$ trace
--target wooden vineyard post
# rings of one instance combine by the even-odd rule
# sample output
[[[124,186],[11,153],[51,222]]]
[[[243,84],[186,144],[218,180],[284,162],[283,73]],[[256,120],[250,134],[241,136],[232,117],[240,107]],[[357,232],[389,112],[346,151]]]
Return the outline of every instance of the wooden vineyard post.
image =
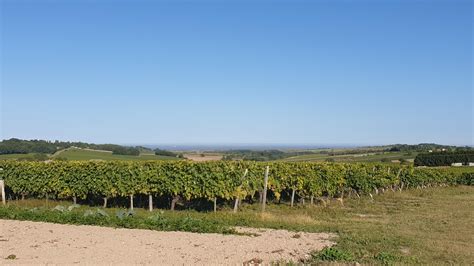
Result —
[[[5,189],[4,180],[0,180],[0,189],[2,200],[2,204],[5,205],[6,205],[6,200]]]
[[[399,169],[398,174],[397,172],[396,180],[399,180],[400,175],[402,171],[402,169]],[[400,184],[401,182],[401,186],[399,188],[400,193],[401,192],[403,188],[403,182],[399,181]]]
[[[236,213],[238,209],[238,207],[240,199],[238,194],[235,199],[234,207],[233,212]],[[248,173],[248,169],[246,169],[243,176],[241,180],[241,182],[242,183]],[[242,184],[240,186],[241,188]]]
[[[295,189],[292,189],[291,199],[291,203],[290,206],[293,207],[294,205],[295,191]]]
[[[148,199],[149,203],[149,211],[152,212],[153,210],[153,198],[151,194],[149,194],[149,201]]]
[[[235,200],[233,212],[236,213],[238,209],[239,199],[237,196]]]
[[[268,182],[269,166],[267,166],[265,171],[264,182],[263,196],[262,201],[262,212],[266,211],[265,210],[266,204],[267,190]]]
[[[108,201],[107,197],[104,197],[103,200],[103,208],[106,208],[107,206],[107,199]]]
[[[0,191],[2,199],[2,204],[5,205],[6,205],[6,199],[5,190],[5,186],[4,179],[3,181],[1,174],[0,176]],[[3,170],[3,168],[0,168],[0,175]]]
[[[179,195],[178,197],[177,195],[173,197],[171,203],[171,211],[174,211],[176,204],[179,200]]]

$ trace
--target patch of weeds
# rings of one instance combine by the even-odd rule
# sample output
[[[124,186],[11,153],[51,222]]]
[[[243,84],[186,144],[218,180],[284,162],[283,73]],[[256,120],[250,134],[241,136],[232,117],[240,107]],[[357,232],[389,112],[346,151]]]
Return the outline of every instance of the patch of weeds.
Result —
[[[180,231],[198,232],[200,233],[213,232],[230,233],[234,233],[235,230],[227,228],[214,221],[203,220],[191,217],[184,217],[186,218],[175,220],[174,228]]]
[[[38,211],[38,207],[35,207],[28,210],[31,212],[37,212]]]
[[[74,205],[71,205],[67,207],[66,207],[62,205],[58,205],[54,208],[51,210],[55,211],[58,211],[63,213],[64,212],[70,212],[75,209],[80,207],[80,205],[76,204],[72,204]]]
[[[70,205],[67,209],[69,210],[67,211],[72,211],[72,210],[80,207],[80,205],[78,204],[72,204],[74,205]]]
[[[63,212],[67,211],[67,208],[61,205],[58,205],[54,208],[52,209],[55,211]]]
[[[117,211],[116,212],[116,216],[119,220],[123,220],[125,218],[129,217],[133,217],[135,215],[135,211],[133,210],[119,210]]]
[[[176,215],[166,214],[160,213],[149,216],[140,215],[128,210],[118,210],[115,215],[110,215],[105,210],[99,209],[87,209],[83,212],[75,211],[68,211],[66,207],[55,209],[36,209],[32,212],[31,209],[11,206],[6,207],[0,207],[0,219],[26,220],[48,222],[64,224],[74,224],[93,225],[113,227],[144,229],[166,231],[183,231],[205,233],[239,234],[233,228],[219,221],[192,217],[188,216],[184,217]]]
[[[96,211],[98,216],[107,217],[109,217],[108,213],[101,209],[97,209]]]
[[[84,217],[109,217],[109,216],[104,210],[100,209],[96,209],[95,211],[93,210],[86,210],[84,213]]]
[[[86,210],[84,213],[84,217],[93,216],[95,213],[91,210]]]
[[[388,265],[393,263],[394,262],[399,260],[399,257],[390,253],[386,252],[381,252],[374,256],[374,260],[375,259],[381,263],[385,265]]]
[[[322,250],[311,254],[311,262],[326,261],[338,261],[347,262],[355,260],[353,254],[347,251],[340,249],[336,247],[326,247]]]

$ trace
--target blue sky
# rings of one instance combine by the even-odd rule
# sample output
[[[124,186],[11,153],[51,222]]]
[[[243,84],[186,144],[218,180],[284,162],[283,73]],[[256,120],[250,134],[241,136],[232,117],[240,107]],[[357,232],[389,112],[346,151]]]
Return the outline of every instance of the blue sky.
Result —
[[[1,106],[0,137],[4,139],[11,137],[86,141],[100,143],[202,143],[380,144],[432,142],[450,144],[473,145],[473,98],[472,1],[137,1],[17,1],[1,0]]]

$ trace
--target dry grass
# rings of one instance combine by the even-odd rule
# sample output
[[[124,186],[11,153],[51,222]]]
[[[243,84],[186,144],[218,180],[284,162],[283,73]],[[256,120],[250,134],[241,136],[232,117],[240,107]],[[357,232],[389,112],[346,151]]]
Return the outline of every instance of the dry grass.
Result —
[[[289,216],[274,215],[276,214],[265,212],[267,213],[262,213],[258,214],[258,218],[259,218],[261,222],[265,222],[274,223],[282,222],[290,224],[301,225],[311,226],[312,225],[317,225],[319,222],[310,216],[306,214],[297,214]]]
[[[355,260],[361,263],[377,264],[386,262],[381,260],[381,254],[389,254],[394,263],[427,264],[455,264],[470,265],[474,264],[474,211],[474,187],[461,186],[455,187],[433,188],[400,192],[388,192],[383,195],[375,196],[373,201],[368,198],[345,200],[344,207],[334,201],[326,207],[320,205],[312,206],[298,206],[292,209],[288,206],[269,205],[267,213],[253,218],[251,213],[256,211],[255,206],[250,206],[232,220],[241,219],[249,226],[283,228],[298,231],[323,232],[336,232],[339,236],[337,240],[339,248],[354,255]]]

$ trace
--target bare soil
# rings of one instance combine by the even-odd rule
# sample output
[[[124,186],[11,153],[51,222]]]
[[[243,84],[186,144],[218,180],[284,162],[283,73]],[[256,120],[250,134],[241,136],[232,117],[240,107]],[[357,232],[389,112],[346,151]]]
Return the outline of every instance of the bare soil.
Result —
[[[189,153],[183,155],[185,158],[190,160],[199,162],[210,161],[218,161],[222,159],[224,155],[220,154],[207,154],[207,153],[203,156],[200,154],[193,153]]]
[[[237,231],[258,234],[254,236],[226,235],[216,234],[203,234],[183,232],[167,232],[133,229],[118,229],[94,226],[82,226],[23,221],[0,220],[0,264],[169,264],[178,264],[182,265],[197,264],[241,265],[247,262],[260,262],[267,264],[274,261],[285,260],[297,261],[306,257],[309,252],[333,245],[334,234],[318,233],[291,232],[284,230],[237,228]]]

